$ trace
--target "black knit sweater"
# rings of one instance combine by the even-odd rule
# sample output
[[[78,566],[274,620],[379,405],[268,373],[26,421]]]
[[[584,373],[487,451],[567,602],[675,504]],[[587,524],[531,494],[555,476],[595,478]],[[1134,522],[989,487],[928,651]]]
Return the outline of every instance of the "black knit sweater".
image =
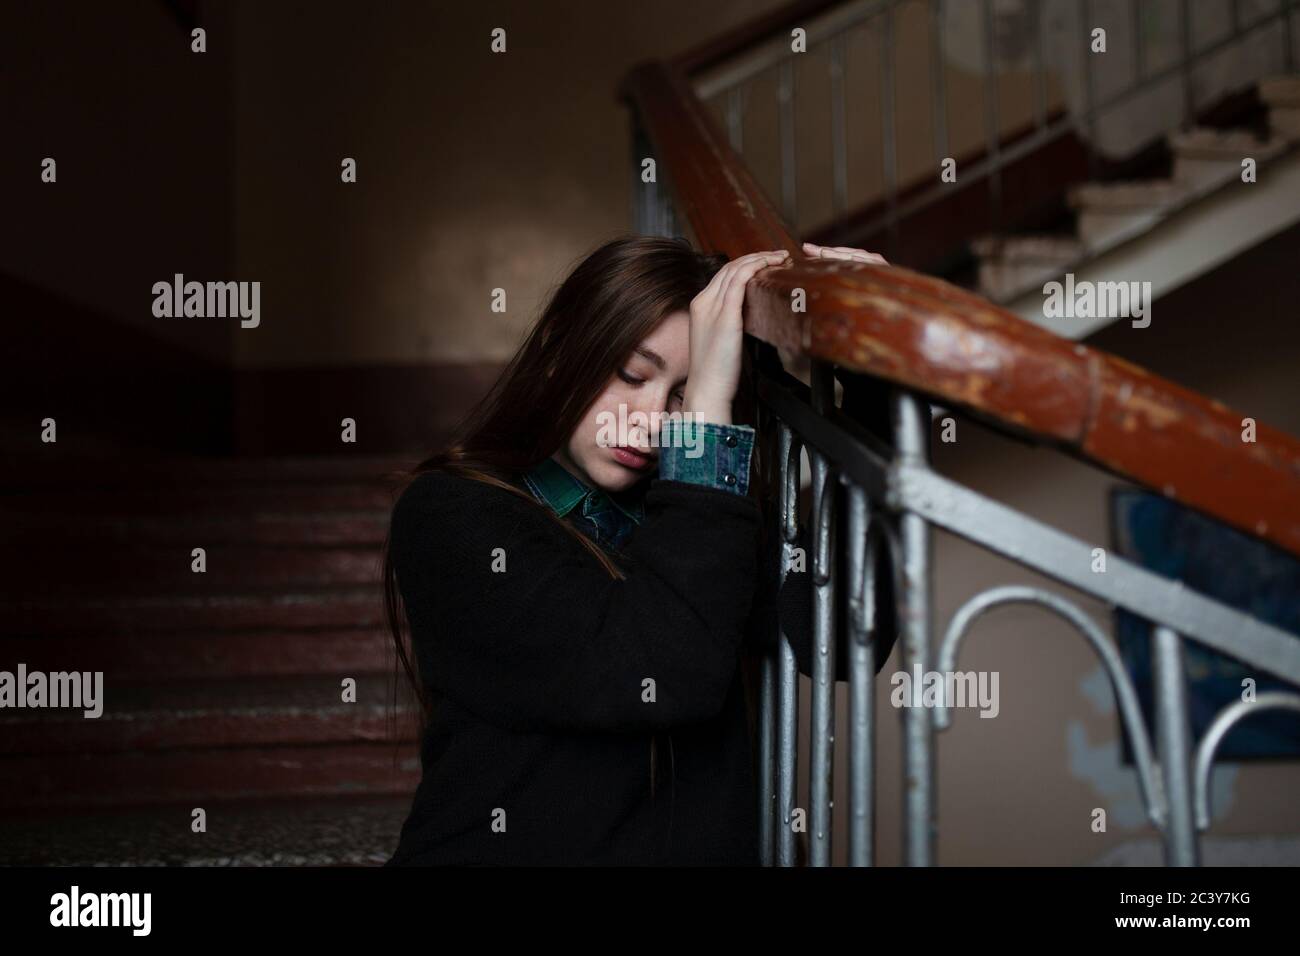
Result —
[[[417,666],[437,705],[421,744],[422,778],[390,865],[489,864],[753,865],[757,863],[757,793],[738,658],[743,647],[758,649],[772,632],[774,567],[759,567],[760,509],[750,498],[693,484],[655,479],[647,492],[645,517],[618,560],[627,577],[616,581],[536,503],[480,482],[431,471],[412,481],[395,506],[389,547],[410,623]],[[806,574],[792,574],[788,630],[804,673],[810,665]],[[669,744],[661,749],[656,790],[651,794],[649,742],[656,733]]]

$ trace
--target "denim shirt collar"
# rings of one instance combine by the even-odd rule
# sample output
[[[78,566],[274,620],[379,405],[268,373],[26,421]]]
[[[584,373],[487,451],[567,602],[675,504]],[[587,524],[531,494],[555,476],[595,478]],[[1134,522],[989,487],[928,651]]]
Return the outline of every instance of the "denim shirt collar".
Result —
[[[593,526],[601,543],[618,546],[644,517],[644,504],[640,493],[614,495],[588,486],[552,458],[547,458],[528,470],[523,477],[530,491],[559,517],[566,517],[575,510]]]

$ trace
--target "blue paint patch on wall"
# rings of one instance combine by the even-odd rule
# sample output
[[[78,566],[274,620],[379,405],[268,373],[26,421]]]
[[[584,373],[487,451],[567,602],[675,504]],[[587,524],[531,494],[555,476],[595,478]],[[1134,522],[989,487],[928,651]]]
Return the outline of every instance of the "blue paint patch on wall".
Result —
[[[1265,542],[1250,537],[1155,493],[1122,488],[1111,491],[1113,532],[1117,553],[1160,575],[1180,581],[1192,589],[1300,637],[1300,561]],[[1295,692],[1296,688],[1223,655],[1185,640],[1189,708],[1193,740],[1197,742],[1220,711],[1242,699],[1244,678],[1254,678],[1256,694],[1272,690]],[[1217,761],[1300,757],[1300,714],[1267,711],[1244,719],[1229,732],[1218,748]],[[1153,727],[1153,689],[1151,659],[1151,627],[1148,621],[1122,610],[1117,611],[1116,634],[1121,656],[1135,686],[1147,728]],[[1132,747],[1121,726],[1124,762],[1132,764]]]

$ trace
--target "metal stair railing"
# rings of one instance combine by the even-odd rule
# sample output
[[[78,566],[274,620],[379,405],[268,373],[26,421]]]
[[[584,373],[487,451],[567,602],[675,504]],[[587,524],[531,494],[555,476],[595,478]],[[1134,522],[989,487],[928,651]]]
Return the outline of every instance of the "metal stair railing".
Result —
[[[862,235],[884,231],[893,247],[901,221],[945,198],[953,187],[935,177],[919,189],[905,189],[900,177],[896,97],[898,71],[895,56],[896,26],[904,15],[918,9],[925,18],[930,96],[930,134],[936,171],[953,153],[943,35],[952,4],[939,0],[800,0],[722,38],[685,53],[674,62],[702,102],[718,101],[725,116],[731,147],[742,153],[745,107],[753,101],[753,84],[760,75],[775,74],[781,212],[786,222],[798,225],[795,65],[801,55],[791,50],[791,30],[802,28],[808,53],[825,47],[831,101],[830,174],[832,215],[842,217],[848,210],[848,158],[845,103],[851,93],[845,81],[850,40],[866,32],[879,47],[880,122],[874,140],[880,152],[882,210],[858,226]],[[1033,120],[1024,135],[1009,136],[998,102],[1009,72],[999,70],[994,5],[992,0],[968,0],[980,10],[984,154],[961,164],[962,182],[986,181],[991,233],[1005,225],[1003,175],[1008,166],[1078,128],[1095,144],[1101,119],[1165,83],[1180,83],[1183,128],[1193,126],[1199,108],[1193,82],[1195,70],[1247,38],[1275,28],[1280,35],[1282,69],[1289,74],[1296,68],[1291,28],[1296,0],[1279,0],[1276,7],[1247,21],[1240,0],[1229,0],[1230,21],[1224,34],[1198,47],[1192,39],[1196,6],[1189,0],[1178,0],[1179,49],[1173,61],[1154,69],[1149,65],[1141,26],[1144,0],[1130,0],[1130,30],[1134,38],[1132,72],[1103,96],[1098,96],[1095,57],[1089,54],[1090,28],[1079,31],[1078,109],[1049,111],[1048,77],[1041,4],[1030,4],[1024,9],[1033,28],[1032,65],[1027,80]],[[1077,0],[1077,21],[1086,27],[1096,24],[1091,0]],[[1260,62],[1253,83],[1265,78],[1266,64]],[[1235,91],[1216,90],[1216,97]]]
[[[679,63],[652,63],[630,72],[622,93],[634,113],[637,228],[654,234],[689,231],[700,248],[732,257],[763,249],[788,248],[794,264],[762,271],[747,287],[744,324],[759,373],[760,438],[777,452],[784,570],[798,534],[799,449],[807,449],[812,470],[813,669],[809,828],[811,864],[828,865],[831,857],[836,603],[845,600],[849,611],[849,859],[855,865],[871,865],[874,828],[874,553],[884,548],[891,560],[903,670],[921,674],[952,667],[971,620],[995,605],[1031,603],[1064,617],[1091,643],[1107,672],[1131,741],[1148,818],[1163,834],[1170,865],[1199,863],[1199,831],[1209,826],[1206,790],[1216,745],[1234,722],[1267,709],[1300,709],[1300,694],[1282,691],[1225,711],[1199,744],[1191,739],[1183,658],[1185,641],[1194,641],[1300,688],[1300,638],[1113,555],[1103,575],[1090,570],[1094,547],[936,473],[928,464],[931,401],[1104,468],[1300,557],[1300,440],[1260,424],[1252,447],[1240,443],[1241,414],[1097,350],[1060,338],[948,283],[895,267],[801,258],[799,245],[692,90]],[[932,612],[932,531],[936,526],[1154,624],[1155,746],[1138,710],[1134,686],[1100,627],[1068,599],[1040,588],[995,588],[974,597],[954,616],[937,647]],[[790,644],[782,635],[762,663],[760,711],[760,846],[764,864],[790,866],[796,863],[798,672]],[[936,859],[935,734],[949,726],[946,708],[902,708],[904,863],[930,866]],[[890,434],[884,443],[834,402],[837,376],[847,391],[863,384],[888,387]],[[811,361],[811,387],[794,382],[774,359]],[[844,549],[848,580],[837,580],[835,553]],[[656,160],[657,182],[641,181],[646,158]],[[835,489],[842,486],[846,508],[837,512]],[[791,307],[799,291],[807,311]]]

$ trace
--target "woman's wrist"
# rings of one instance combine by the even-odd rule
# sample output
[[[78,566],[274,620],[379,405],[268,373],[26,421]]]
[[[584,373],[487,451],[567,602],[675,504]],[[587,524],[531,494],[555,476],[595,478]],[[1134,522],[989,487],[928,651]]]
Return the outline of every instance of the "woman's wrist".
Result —
[[[690,415],[690,420],[697,422],[727,425],[732,424],[731,402],[709,397],[696,398],[688,393],[684,398],[682,407],[683,413]]]

